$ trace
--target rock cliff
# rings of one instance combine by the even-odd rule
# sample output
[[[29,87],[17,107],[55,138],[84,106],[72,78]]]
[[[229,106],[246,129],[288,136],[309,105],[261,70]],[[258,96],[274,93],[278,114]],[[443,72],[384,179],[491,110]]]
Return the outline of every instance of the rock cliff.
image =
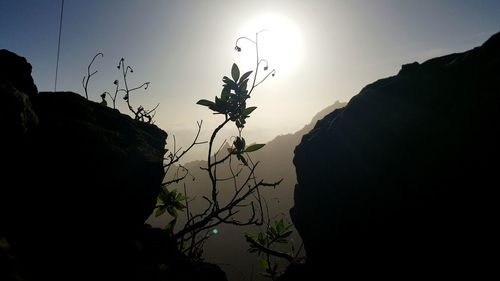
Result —
[[[476,49],[465,52],[432,59],[421,64],[415,63],[404,65],[396,76],[383,79],[367,86],[343,108],[336,110],[321,120],[296,148],[294,160],[298,181],[295,191],[295,204],[291,211],[292,218],[305,244],[311,272],[328,272],[329,276],[379,275],[384,276],[395,275],[403,278],[418,275],[438,274],[445,275],[468,273],[479,274],[493,269],[489,256],[498,233],[493,222],[497,220],[496,186],[498,181],[500,130],[500,32]]]
[[[195,267],[177,251],[175,242],[170,240],[161,230],[148,228],[143,223],[153,211],[163,178],[163,160],[167,134],[156,126],[137,121],[113,109],[88,100],[77,94],[69,92],[39,93],[31,77],[31,66],[24,58],[5,50],[0,50],[0,96],[3,108],[0,112],[0,123],[2,131],[1,150],[0,243],[0,280],[185,280],[189,279],[208,280],[225,280],[225,275],[219,268],[205,263]]]

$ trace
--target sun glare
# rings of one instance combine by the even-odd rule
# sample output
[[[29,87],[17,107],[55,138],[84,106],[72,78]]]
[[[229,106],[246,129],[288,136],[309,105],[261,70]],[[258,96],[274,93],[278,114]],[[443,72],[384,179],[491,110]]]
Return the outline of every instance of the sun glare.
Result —
[[[268,61],[270,69],[276,69],[278,73],[282,73],[291,71],[298,66],[302,58],[302,44],[299,30],[295,24],[290,20],[282,16],[276,15],[263,15],[248,22],[242,27],[241,35],[255,40],[255,33],[264,30],[264,31],[259,33],[259,57]],[[240,57],[242,63],[249,66],[255,65],[254,57],[244,55]],[[244,51],[251,49],[253,52],[254,48],[250,43],[241,41],[241,46]]]

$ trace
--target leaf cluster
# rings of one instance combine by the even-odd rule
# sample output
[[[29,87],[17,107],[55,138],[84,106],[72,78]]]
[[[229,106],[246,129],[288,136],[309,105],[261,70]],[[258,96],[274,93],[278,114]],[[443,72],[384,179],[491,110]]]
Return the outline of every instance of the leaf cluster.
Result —
[[[247,232],[245,235],[246,239],[250,246],[248,250],[251,253],[257,253],[259,257],[264,253],[264,258],[260,260],[260,264],[264,272],[260,272],[263,276],[268,277],[274,280],[281,274],[278,271],[279,264],[270,257],[282,258],[291,263],[294,259],[291,254],[279,251],[273,248],[278,244],[288,244],[289,242],[288,238],[292,233],[292,224],[285,224],[283,219],[274,221],[273,225],[268,224],[265,232],[261,232],[256,235]],[[292,244],[292,253],[294,250]]]
[[[162,215],[166,212],[176,219],[178,215],[177,211],[183,211],[186,207],[182,202],[187,199],[184,194],[181,193],[174,189],[171,191],[165,190],[167,189],[163,189],[160,193],[157,198],[156,210],[155,215],[157,217]]]
[[[233,63],[231,73],[232,79],[226,76],[223,77],[223,88],[220,97],[216,96],[215,101],[211,101],[203,99],[196,103],[205,106],[206,106],[217,114],[223,114],[236,124],[237,128],[242,129],[246,123],[245,118],[246,120],[257,107],[246,107],[246,102],[249,97],[248,85],[249,77],[253,71],[249,71],[245,73],[240,77],[240,71],[237,65]]]
[[[265,271],[260,273],[260,274],[266,277],[270,278],[274,280],[276,275],[278,275],[278,270],[279,264],[275,262],[274,263],[268,260],[264,259],[260,259],[260,262],[259,260],[260,265],[264,270]]]
[[[284,244],[288,244],[288,238],[293,232],[291,229],[293,225],[284,223],[283,219],[275,221],[273,225],[268,225],[266,232],[260,232],[256,235],[248,232],[245,234],[246,238],[251,240],[255,243],[250,243],[250,247],[248,250],[251,254],[256,252],[260,255],[263,251],[263,248],[270,248],[277,243]]]
[[[130,103],[130,98],[131,93],[139,89],[147,90],[150,82],[145,82],[139,86],[132,88],[128,86],[127,75],[134,72],[132,67],[125,64],[125,59],[121,58],[117,66],[117,70],[121,70],[123,78],[123,86],[120,86],[119,80],[117,79],[113,82],[115,89],[113,94],[107,91],[103,92],[100,96],[102,100],[100,103],[101,105],[108,106],[106,99],[107,95],[112,101],[112,105],[113,109],[116,109],[116,102],[118,93],[123,93],[123,99],[126,103],[129,109],[134,115],[134,119],[137,120],[148,123],[154,123],[153,120],[159,105],[158,103],[153,109],[146,109],[141,105],[136,108]],[[87,68],[87,75],[83,76],[82,85],[84,89],[86,98],[88,101],[88,85],[91,77],[99,71],[96,70],[91,72],[91,67],[98,56],[103,57],[103,53],[98,53],[93,58]]]

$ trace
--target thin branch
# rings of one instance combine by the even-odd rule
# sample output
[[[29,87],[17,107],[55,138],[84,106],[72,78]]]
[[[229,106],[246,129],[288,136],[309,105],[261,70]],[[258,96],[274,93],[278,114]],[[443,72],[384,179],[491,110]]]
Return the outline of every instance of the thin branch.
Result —
[[[87,76],[84,76],[82,81],[82,85],[84,89],[86,98],[88,101],[88,84],[91,77],[97,73],[97,70],[91,73],[90,72],[90,68],[94,62],[97,57],[99,56],[103,57],[103,54],[99,52],[95,55],[90,63],[87,68]]]
[[[274,250],[271,249],[262,245],[247,235],[245,235],[246,241],[252,245],[254,247],[260,250],[260,251],[273,256],[285,259],[289,262],[293,262],[294,261],[294,257],[286,253]]]
[[[128,94],[129,93],[136,90],[141,89],[143,86],[145,91],[148,87],[150,83],[151,82],[146,82],[144,83],[143,84],[139,86],[128,90]]]
[[[273,77],[276,73],[275,69],[274,69],[264,77],[261,81],[256,84],[255,85],[256,88],[258,86],[263,82],[271,75],[273,75]]]
[[[171,161],[168,164],[164,165],[164,168],[168,167],[176,163],[188,152],[196,145],[198,145],[207,143],[206,141],[200,142],[198,142],[198,140],[201,130],[203,122],[203,120],[200,120],[202,121],[197,122],[197,128],[198,126],[197,132],[190,146],[179,155],[177,155],[177,152],[173,153]],[[175,135],[174,137],[174,152],[176,148],[175,145]]]
[[[183,180],[189,175],[193,176],[189,173],[189,169],[181,165],[179,165],[177,170],[175,174],[176,174],[177,177],[173,177],[175,178],[166,182],[162,183],[162,186],[167,186],[173,183],[177,183]],[[185,172],[185,174],[179,177],[177,176],[180,169],[183,169]]]
[[[236,178],[238,177],[240,173],[243,169],[241,169],[235,174],[232,167],[232,158],[229,159],[229,165],[228,163],[230,171],[230,172],[232,176],[233,180],[233,184],[235,191],[236,193],[237,191],[237,182]]]
[[[228,177],[224,178],[219,178],[221,179],[217,178],[216,180],[220,182],[232,180],[236,180],[236,179],[242,171],[242,169],[241,169],[235,174],[232,170],[231,168],[231,173],[232,175]]]

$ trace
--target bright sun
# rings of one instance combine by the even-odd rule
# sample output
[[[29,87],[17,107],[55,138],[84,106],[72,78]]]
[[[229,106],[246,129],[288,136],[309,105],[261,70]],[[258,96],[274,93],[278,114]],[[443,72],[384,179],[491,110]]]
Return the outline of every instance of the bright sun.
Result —
[[[263,15],[248,22],[241,30],[241,35],[249,37],[251,39],[255,39],[255,33],[262,30],[267,30],[259,34],[259,58],[268,60],[270,69],[276,69],[278,74],[291,71],[299,65],[303,55],[302,44],[299,30],[293,22],[286,18],[278,15]],[[245,65],[250,66],[255,65],[254,56],[244,55],[240,54],[241,62]],[[243,52],[250,49],[254,51],[254,46],[243,40],[237,45],[241,45]]]

